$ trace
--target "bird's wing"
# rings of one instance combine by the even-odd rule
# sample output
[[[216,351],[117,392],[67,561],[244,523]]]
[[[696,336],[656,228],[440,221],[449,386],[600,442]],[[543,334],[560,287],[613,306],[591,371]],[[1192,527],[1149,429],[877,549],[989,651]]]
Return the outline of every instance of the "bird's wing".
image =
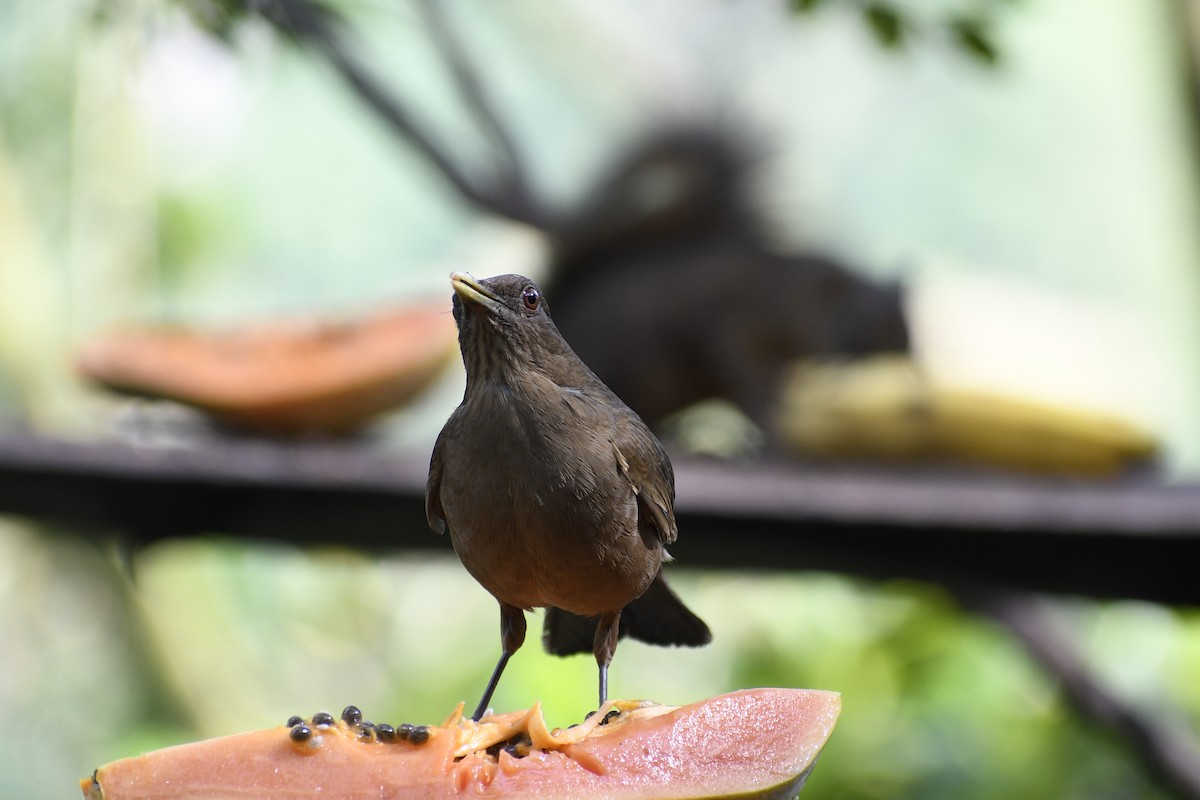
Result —
[[[673,470],[669,458],[661,444],[639,419],[629,416],[618,421],[613,443],[618,467],[630,483],[637,497],[639,512],[639,527],[649,523],[659,541],[664,545],[672,544],[677,539],[677,529],[673,513],[673,503],[675,494]]]
[[[432,455],[426,489],[425,506],[427,521],[430,528],[439,534],[444,534],[447,528],[441,501],[440,493],[443,470],[442,445],[445,432],[443,429],[436,442]]]

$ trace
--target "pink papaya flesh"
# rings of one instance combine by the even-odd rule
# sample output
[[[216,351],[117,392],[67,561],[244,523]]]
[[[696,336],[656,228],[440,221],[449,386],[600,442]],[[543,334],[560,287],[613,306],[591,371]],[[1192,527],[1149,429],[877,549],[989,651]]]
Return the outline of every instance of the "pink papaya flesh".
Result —
[[[86,800],[299,800],[316,796],[331,800],[364,800],[368,798],[595,798],[792,798],[799,792],[840,713],[840,695],[834,692],[788,689],[750,689],[722,695],[678,708],[633,701],[611,701],[584,722],[566,729],[548,729],[538,703],[527,711],[487,716],[477,723],[463,717],[461,705],[441,726],[423,728],[376,726],[345,714],[339,721],[326,714],[284,726],[175,746],[106,764],[80,783]]]

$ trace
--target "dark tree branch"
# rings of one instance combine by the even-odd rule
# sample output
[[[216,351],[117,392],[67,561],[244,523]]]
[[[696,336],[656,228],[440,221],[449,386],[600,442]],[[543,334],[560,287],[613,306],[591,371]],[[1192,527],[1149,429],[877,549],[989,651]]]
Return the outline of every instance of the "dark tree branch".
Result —
[[[1193,800],[1200,798],[1200,749],[1189,731],[1168,721],[1159,720],[1115,697],[1090,675],[1073,642],[1072,631],[1052,601],[1039,599],[1029,593],[988,593],[963,594],[962,598],[971,609],[984,612],[1001,622],[1020,639],[1030,654],[1057,679],[1068,701],[1080,714],[1122,738],[1152,777],[1178,797]]]
[[[447,23],[440,0],[417,0],[417,5],[423,14],[436,48],[450,68],[468,110],[505,164],[504,184],[510,197],[526,206],[531,217],[540,217],[533,200],[520,151],[515,141],[503,124],[480,79],[478,72],[464,55],[464,50]]]
[[[454,159],[397,99],[363,67],[341,40],[329,13],[309,0],[258,0],[254,5],[273,26],[296,41],[312,45],[323,55],[359,98],[385,122],[393,132],[417,149],[465,200],[481,209],[540,228],[545,224],[545,217],[535,206],[520,171],[515,148],[502,128],[485,95],[437,11],[425,8],[435,41],[444,58],[449,62],[471,113],[503,155],[506,163],[498,186],[485,186],[473,181]]]

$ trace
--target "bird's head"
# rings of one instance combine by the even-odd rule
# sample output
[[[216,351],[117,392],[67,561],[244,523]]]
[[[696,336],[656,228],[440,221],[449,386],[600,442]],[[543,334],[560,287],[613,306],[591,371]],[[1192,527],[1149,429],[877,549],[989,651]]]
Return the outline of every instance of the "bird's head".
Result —
[[[551,318],[545,297],[533,281],[523,276],[510,274],[479,280],[466,273],[456,272],[450,276],[454,292],[452,306],[469,383],[476,380],[509,382],[521,371],[537,371],[546,374],[562,386],[570,383],[574,372],[585,368],[564,340]]]

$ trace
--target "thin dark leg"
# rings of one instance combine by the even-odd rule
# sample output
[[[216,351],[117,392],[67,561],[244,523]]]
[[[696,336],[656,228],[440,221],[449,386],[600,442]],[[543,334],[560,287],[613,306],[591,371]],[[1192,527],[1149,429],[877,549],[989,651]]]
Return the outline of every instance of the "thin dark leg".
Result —
[[[621,611],[603,613],[598,620],[594,643],[594,653],[599,669],[599,703],[601,707],[607,700],[607,688],[608,668],[615,652],[619,635],[619,624]]]
[[[501,603],[501,625],[502,653],[495,667],[478,706],[472,716],[472,720],[477,721],[482,718],[488,707],[509,659],[523,643],[526,631],[526,621],[522,609]]]
[[[472,720],[476,721],[480,720],[486,711],[508,661],[512,654],[509,652],[503,651],[495,667],[478,706],[472,715]]]

